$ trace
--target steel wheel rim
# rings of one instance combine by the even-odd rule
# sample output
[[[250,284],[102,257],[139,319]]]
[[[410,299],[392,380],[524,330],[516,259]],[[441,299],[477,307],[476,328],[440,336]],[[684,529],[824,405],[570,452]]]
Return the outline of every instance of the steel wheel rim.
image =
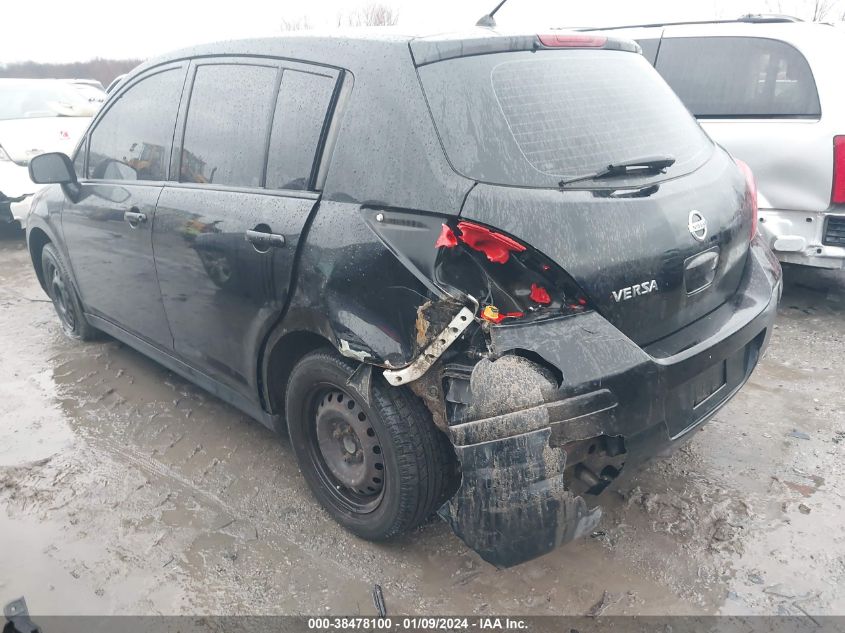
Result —
[[[48,265],[47,277],[49,281],[50,295],[57,313],[64,324],[71,330],[75,330],[75,317],[70,302],[69,290],[67,287],[57,266],[52,263]]]
[[[369,415],[355,398],[346,391],[330,384],[317,385],[309,400],[308,449],[309,457],[318,478],[337,505],[357,514],[366,514],[376,510],[385,494],[384,459],[379,439],[369,420]]]

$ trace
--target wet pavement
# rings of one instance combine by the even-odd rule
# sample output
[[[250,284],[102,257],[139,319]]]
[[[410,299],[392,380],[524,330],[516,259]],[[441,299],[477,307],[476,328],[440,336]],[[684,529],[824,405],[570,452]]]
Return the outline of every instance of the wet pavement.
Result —
[[[790,268],[771,347],[745,389],[677,453],[625,478],[602,499],[607,513],[594,536],[511,570],[496,570],[465,547],[438,518],[388,545],[363,542],[336,525],[310,497],[286,441],[217,399],[114,340],[83,344],[67,340],[32,270],[21,234],[0,232],[0,544],[0,603],[23,595],[36,614],[372,614],[371,585],[381,584],[390,613],[499,614],[584,614],[597,609],[606,614],[845,614],[845,470],[845,394],[842,365],[845,346],[845,273]]]

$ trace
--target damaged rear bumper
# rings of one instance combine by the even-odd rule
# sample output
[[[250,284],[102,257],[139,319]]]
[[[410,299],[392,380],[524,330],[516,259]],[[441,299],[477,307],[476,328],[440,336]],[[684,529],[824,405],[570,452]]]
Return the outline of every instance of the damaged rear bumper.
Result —
[[[591,531],[601,518],[601,507],[589,508],[584,495],[600,492],[624,467],[627,471],[689,437],[689,432],[713,416],[748,379],[769,339],[782,286],[780,266],[767,248],[757,239],[752,245],[741,287],[730,302],[671,336],[641,349],[597,313],[491,328],[492,359],[480,360],[463,382],[446,377],[451,439],[461,464],[462,482],[456,494],[439,511],[460,538],[491,564],[506,567],[532,559]]]

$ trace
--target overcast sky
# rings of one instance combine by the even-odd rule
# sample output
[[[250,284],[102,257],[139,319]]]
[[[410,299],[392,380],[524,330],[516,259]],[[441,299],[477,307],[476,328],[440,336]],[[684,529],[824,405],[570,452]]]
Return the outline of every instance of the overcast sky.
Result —
[[[279,34],[282,20],[293,22],[306,18],[313,27],[328,28],[336,24],[338,14],[369,4],[373,0],[236,0],[199,2],[192,0],[142,0],[138,2],[123,0],[0,0],[0,16],[3,26],[0,42],[0,63],[32,59],[43,62],[63,62],[87,60],[94,57],[121,58],[147,58],[192,44],[226,39]],[[611,25],[694,19],[733,18],[748,12],[782,11],[805,14],[811,0],[509,0],[496,17],[500,26],[530,29],[579,25]],[[398,11],[399,27],[437,31],[467,27],[495,6],[497,0],[380,0]]]

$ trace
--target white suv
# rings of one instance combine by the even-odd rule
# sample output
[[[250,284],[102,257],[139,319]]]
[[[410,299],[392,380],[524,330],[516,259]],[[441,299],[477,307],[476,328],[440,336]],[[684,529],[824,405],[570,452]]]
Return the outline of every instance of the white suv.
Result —
[[[710,136],[735,156],[749,164],[758,180],[760,229],[781,261],[828,268],[845,268],[845,83],[842,76],[842,62],[845,58],[845,30],[828,24],[803,22],[780,16],[747,16],[736,21],[653,25],[610,29],[613,35],[638,40],[643,52],[697,118]]]

